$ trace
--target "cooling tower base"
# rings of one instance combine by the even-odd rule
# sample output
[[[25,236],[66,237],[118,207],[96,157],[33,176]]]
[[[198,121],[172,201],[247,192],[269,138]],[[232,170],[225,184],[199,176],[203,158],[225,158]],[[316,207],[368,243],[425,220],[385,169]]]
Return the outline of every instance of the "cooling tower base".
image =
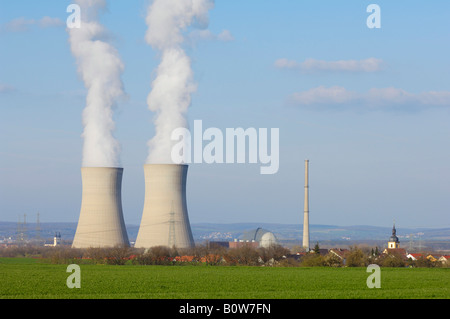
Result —
[[[156,246],[163,246],[181,248],[189,248],[194,246],[194,242],[189,221],[186,200],[186,183],[188,166],[176,164],[148,164],[144,165],[145,185],[145,196],[143,212],[140,226],[135,245],[136,248],[148,248]]]
[[[82,200],[79,220],[72,246],[74,248],[104,247],[129,246],[129,241],[125,226],[122,209],[121,196],[121,187],[123,168],[95,167],[81,167],[82,179]]]

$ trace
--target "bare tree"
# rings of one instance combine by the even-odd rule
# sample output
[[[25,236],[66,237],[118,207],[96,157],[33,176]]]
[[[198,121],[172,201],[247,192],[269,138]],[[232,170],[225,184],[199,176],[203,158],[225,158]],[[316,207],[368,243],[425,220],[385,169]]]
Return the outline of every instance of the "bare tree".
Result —
[[[356,246],[352,246],[354,247],[350,247],[350,251],[347,256],[346,261],[346,266],[351,267],[363,267],[368,265],[368,260],[367,256],[363,253],[363,251]]]
[[[258,263],[258,259],[259,255],[256,249],[252,247],[249,245],[244,245],[241,247],[237,248],[229,249],[227,255],[227,260],[233,264],[246,265],[248,266],[253,265],[257,265]]]

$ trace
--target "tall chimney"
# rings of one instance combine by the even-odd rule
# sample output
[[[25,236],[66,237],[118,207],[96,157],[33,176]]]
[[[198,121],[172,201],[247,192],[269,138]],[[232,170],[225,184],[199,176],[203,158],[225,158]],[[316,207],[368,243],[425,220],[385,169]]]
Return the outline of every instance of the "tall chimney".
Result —
[[[303,244],[302,246],[307,250],[305,251],[309,251],[310,247],[309,228],[309,185],[308,176],[309,164],[309,160],[305,160],[305,176],[304,197],[304,211],[303,232]]]
[[[100,247],[129,246],[128,236],[126,230],[123,216],[121,196],[121,188],[123,168],[101,167],[81,167],[82,181],[82,200],[79,220],[72,247],[77,248]]]
[[[149,248],[155,246],[162,246],[182,248],[194,247],[194,242],[188,216],[186,197],[186,186],[188,165],[180,164],[144,164],[145,188],[145,196],[143,212],[140,226],[135,245],[136,248]]]

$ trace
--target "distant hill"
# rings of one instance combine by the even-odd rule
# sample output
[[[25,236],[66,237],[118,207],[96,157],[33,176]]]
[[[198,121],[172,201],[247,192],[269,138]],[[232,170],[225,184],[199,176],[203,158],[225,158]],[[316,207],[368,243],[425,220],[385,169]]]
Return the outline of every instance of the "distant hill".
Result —
[[[283,243],[294,245],[301,244],[303,226],[299,224],[253,223],[234,223],[226,224],[204,223],[196,223],[191,225],[194,239],[197,243],[208,241],[230,241],[240,238],[246,231],[261,228],[271,231]],[[376,243],[381,245],[386,243],[391,234],[391,227],[381,227],[364,225],[346,226],[324,225],[310,225],[310,242],[331,245],[349,245],[360,242]],[[438,243],[444,243],[445,248],[450,250],[450,228],[404,228],[397,226],[397,235],[400,239],[401,245],[406,247],[410,245],[416,246],[420,245],[424,246],[431,242]],[[56,232],[60,233],[63,240],[71,241],[75,234],[77,223],[58,223],[40,223],[40,237],[44,240],[50,241]],[[18,225],[14,222],[0,222],[0,240],[11,237],[15,239],[17,235]],[[37,238],[36,223],[27,223],[26,234],[28,239]],[[134,242],[137,236],[139,225],[126,225],[130,241]]]
[[[239,239],[245,231],[260,227],[268,230],[274,233],[277,238],[282,242],[296,244],[301,244],[303,232],[303,226],[299,224],[254,223],[220,224],[201,223],[192,225],[192,229],[197,239],[204,240],[228,240]],[[310,243],[313,244],[316,242],[334,244],[347,245],[360,242],[387,244],[387,241],[391,235],[392,228],[363,225],[347,226],[321,225],[310,225]],[[438,229],[430,228],[405,228],[397,227],[397,235],[400,241],[403,246],[413,246],[424,245],[428,242],[448,242],[445,246],[450,248],[450,228],[442,228]]]

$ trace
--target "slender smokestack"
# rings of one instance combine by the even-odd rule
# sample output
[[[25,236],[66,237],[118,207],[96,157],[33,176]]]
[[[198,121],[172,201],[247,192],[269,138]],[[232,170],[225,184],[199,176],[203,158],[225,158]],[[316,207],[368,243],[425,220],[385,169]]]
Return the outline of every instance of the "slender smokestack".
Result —
[[[302,245],[308,252],[310,247],[309,228],[309,185],[308,176],[309,164],[309,160],[305,160],[305,176],[304,197],[304,211],[303,232],[303,245]]]
[[[129,246],[129,243],[123,216],[121,198],[121,187],[123,168],[99,167],[81,167],[82,179],[82,200],[79,220],[72,247],[77,248],[100,247]]]
[[[135,247],[140,248],[149,248],[155,246],[162,246],[182,248],[194,247],[194,242],[189,221],[187,208],[186,197],[187,165],[169,164],[144,164],[145,184],[145,196],[143,212],[139,231],[136,240]]]

